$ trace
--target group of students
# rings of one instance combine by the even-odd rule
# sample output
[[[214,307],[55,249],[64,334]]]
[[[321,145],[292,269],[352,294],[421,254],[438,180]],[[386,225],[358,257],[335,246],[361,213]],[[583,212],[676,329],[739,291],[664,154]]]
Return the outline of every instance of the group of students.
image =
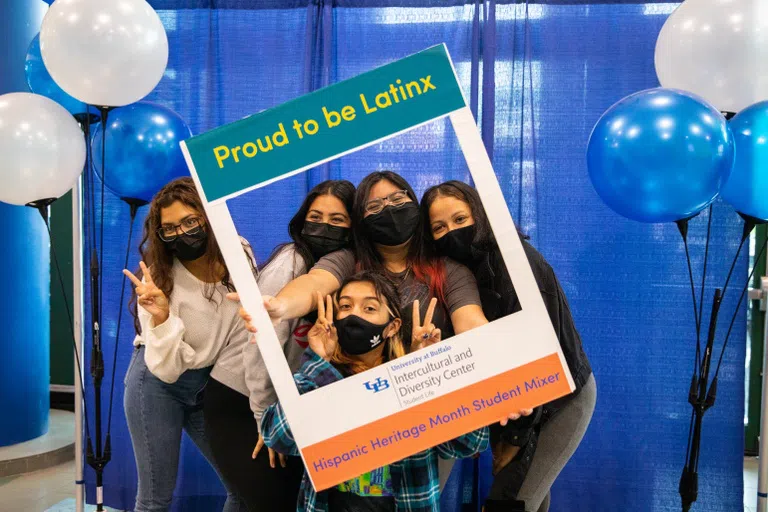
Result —
[[[258,335],[249,315],[242,308],[191,178],[171,181],[153,199],[145,222],[139,275],[124,270],[135,286],[136,347],[126,375],[124,405],[139,475],[135,512],[167,511],[171,505],[183,429],[218,473],[228,493],[223,512],[252,511],[362,512],[439,511],[439,495],[455,459],[476,456],[490,446],[493,454],[493,482],[485,511],[547,511],[551,485],[579,444],[589,424],[596,401],[595,381],[560,284],[544,258],[521,236],[521,240],[575,383],[575,393],[535,409],[516,412],[491,425],[365,474],[321,493],[313,490],[255,340]],[[392,171],[379,171],[366,176],[356,188],[346,180],[328,180],[312,188],[288,226],[291,242],[278,246],[266,262],[258,266],[247,241],[241,240],[300,393],[305,393],[520,310],[520,305],[476,190],[463,182],[451,181],[429,188],[420,202],[408,182]],[[509,343],[526,343],[526,339],[509,332]]]

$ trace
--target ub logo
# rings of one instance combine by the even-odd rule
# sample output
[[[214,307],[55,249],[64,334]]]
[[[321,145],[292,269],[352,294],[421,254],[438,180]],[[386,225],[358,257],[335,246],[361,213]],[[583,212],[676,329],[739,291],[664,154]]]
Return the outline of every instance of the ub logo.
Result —
[[[369,381],[365,382],[365,388],[376,393],[377,393],[390,387],[388,380],[380,377],[376,377],[378,378],[373,382]]]

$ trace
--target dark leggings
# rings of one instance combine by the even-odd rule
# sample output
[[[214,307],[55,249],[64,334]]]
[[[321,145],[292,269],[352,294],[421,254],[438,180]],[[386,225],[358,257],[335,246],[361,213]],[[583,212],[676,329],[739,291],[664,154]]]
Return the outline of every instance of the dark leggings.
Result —
[[[268,452],[266,446],[260,451],[255,461],[250,457],[258,439],[256,422],[251,411],[247,397],[211,378],[206,386],[204,402],[204,418],[205,430],[216,465],[237,496],[246,503],[250,512],[278,512],[296,510],[298,493],[304,467],[300,457],[288,457],[287,468],[283,468],[276,462],[277,468],[270,468]]]

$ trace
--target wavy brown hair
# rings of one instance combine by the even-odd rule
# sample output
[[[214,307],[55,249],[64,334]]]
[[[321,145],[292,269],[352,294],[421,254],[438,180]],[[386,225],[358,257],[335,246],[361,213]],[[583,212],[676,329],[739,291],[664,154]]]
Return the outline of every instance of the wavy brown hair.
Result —
[[[203,226],[208,236],[206,251],[203,256],[208,263],[206,283],[203,295],[212,302],[216,293],[215,283],[220,282],[230,291],[235,291],[228,271],[214,234],[209,225],[203,206],[192,178],[184,177],[170,182],[161,189],[153,198],[149,206],[149,211],[144,222],[143,235],[139,248],[141,258],[150,270],[154,282],[170,300],[174,285],[172,269],[174,256],[167,244],[160,239],[157,231],[161,226],[161,211],[178,201],[201,216]],[[131,298],[131,311],[134,317],[134,324],[137,334],[140,334],[140,325],[138,320],[135,289]],[[141,279],[141,271],[135,273]]]
[[[377,297],[388,310],[390,314],[390,322],[396,319],[401,319],[400,299],[399,294],[393,283],[385,276],[380,273],[372,271],[363,271],[355,274],[345,280],[335,294],[333,299],[338,313],[338,301],[344,288],[350,283],[359,282],[370,282],[373,286]],[[350,375],[364,372],[370,368],[360,361],[349,356],[342,351],[338,343],[334,352],[331,356],[330,362]],[[384,363],[405,355],[405,349],[402,338],[402,323],[400,329],[385,340],[386,346],[380,359],[374,366]]]

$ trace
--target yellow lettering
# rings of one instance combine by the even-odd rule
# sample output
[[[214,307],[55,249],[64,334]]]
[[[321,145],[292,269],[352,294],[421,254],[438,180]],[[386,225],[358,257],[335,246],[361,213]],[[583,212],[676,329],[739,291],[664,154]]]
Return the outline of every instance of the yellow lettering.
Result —
[[[431,82],[431,75],[429,75],[425,78],[421,78],[420,80],[423,84],[423,92],[425,92],[431,89],[431,90],[435,90],[437,88]]]
[[[341,117],[338,112],[334,111],[328,111],[326,107],[322,107],[323,114],[326,122],[329,128],[337,126],[341,123]]]
[[[247,142],[249,143],[244,144],[242,149],[243,155],[247,157],[247,158],[251,158],[255,156],[257,153],[257,148],[255,144],[251,142]]]
[[[421,94],[421,89],[418,83],[414,81],[413,81],[406,84],[406,88],[409,96],[411,99],[414,95],[411,88],[415,89],[418,94]]]
[[[394,99],[395,103],[399,103],[399,99],[397,94],[398,92],[394,85],[395,84],[390,84],[390,86],[389,90],[392,95],[392,96]]]
[[[228,147],[224,146],[219,146],[213,149],[218,165],[221,170],[224,166],[223,161],[230,157],[230,152]]]
[[[303,139],[303,135],[301,129],[301,124],[296,120],[294,120],[293,123],[293,127],[296,132],[297,132],[299,139]]]
[[[376,105],[380,108],[386,108],[392,105],[392,103],[388,93],[384,92],[378,94],[375,99]]]
[[[355,109],[351,106],[346,106],[342,108],[341,113],[342,118],[346,121],[350,121],[354,120],[356,116],[355,111]]]
[[[281,147],[289,143],[285,129],[283,124],[279,122],[279,130],[273,134],[272,140],[275,146]],[[280,137],[280,141],[278,141],[278,137]]]
[[[364,94],[360,94],[361,101],[365,110],[366,114],[369,114],[376,111],[378,109],[374,107],[373,108],[369,107],[366,101]]]
[[[273,149],[273,147],[270,139],[268,135],[265,138],[267,144],[265,148],[264,145],[263,146],[261,139],[257,139],[257,143],[260,151],[265,152],[267,152]]]
[[[304,124],[304,131],[309,135],[313,135],[318,132],[319,127],[317,122],[311,119],[308,119]]]
[[[241,147],[239,146],[232,148],[232,155],[236,163],[239,163],[238,153],[241,149]]]

